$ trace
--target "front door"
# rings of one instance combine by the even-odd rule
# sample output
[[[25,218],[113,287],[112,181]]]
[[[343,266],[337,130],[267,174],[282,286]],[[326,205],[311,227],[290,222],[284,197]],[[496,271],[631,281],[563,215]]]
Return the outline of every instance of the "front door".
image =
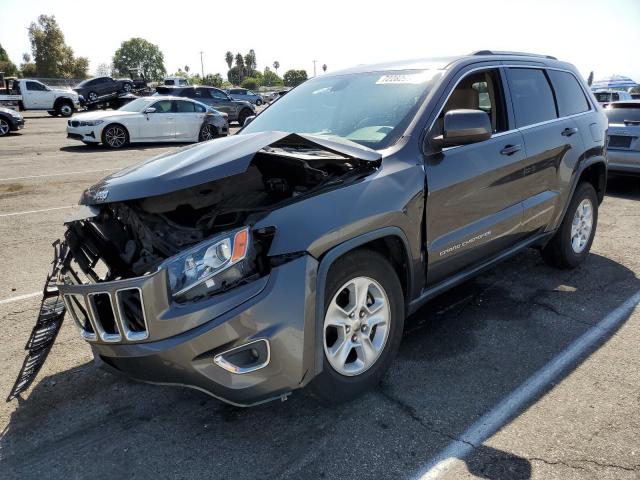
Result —
[[[485,111],[492,121],[493,138],[474,144],[446,148],[426,156],[425,169],[428,196],[426,202],[426,246],[428,254],[428,268],[427,285],[432,286],[450,275],[473,266],[493,256],[516,243],[522,238],[521,224],[523,213],[523,162],[526,158],[522,133],[509,127],[506,98],[503,87],[504,77],[498,68],[468,74],[461,79],[451,94],[428,136],[432,138],[441,133],[443,117],[447,111],[457,109],[473,109]]]
[[[216,110],[227,113],[230,121],[235,120],[237,116],[235,109],[235,105],[232,101],[228,95],[221,91],[214,89],[207,89],[213,100],[212,105]]]
[[[44,84],[30,80],[25,82],[26,84],[26,90],[22,92],[25,108],[30,109],[39,109],[52,108],[53,104],[51,100],[52,95]]]
[[[173,140],[175,137],[175,114],[173,110],[172,100],[161,100],[150,105],[149,107],[157,109],[154,113],[143,114],[146,118],[141,122],[140,129],[140,140],[147,141],[152,141]]]

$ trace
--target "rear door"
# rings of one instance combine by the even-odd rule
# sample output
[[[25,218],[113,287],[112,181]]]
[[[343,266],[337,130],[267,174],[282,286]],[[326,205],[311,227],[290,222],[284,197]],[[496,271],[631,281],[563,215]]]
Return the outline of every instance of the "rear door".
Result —
[[[197,140],[205,115],[204,108],[191,101],[183,100],[174,100],[175,116],[175,136],[176,140],[189,141]]]
[[[523,231],[530,235],[546,230],[562,213],[573,172],[584,150],[579,128],[573,116],[589,110],[590,106],[575,78],[568,72],[534,68],[508,67],[507,71],[517,127],[522,133],[526,150],[526,159],[523,172],[525,180],[524,189],[525,199],[523,203]],[[552,78],[557,89],[552,88]]]
[[[426,231],[428,258],[428,270],[427,283],[432,286],[450,275],[473,266],[492,257],[518,242],[521,238],[523,171],[525,153],[522,133],[511,127],[512,121],[505,93],[505,79],[499,67],[478,71],[473,71],[463,76],[449,96],[429,135],[430,139],[440,134],[444,115],[448,110],[463,109],[484,110],[490,117],[494,133],[490,139],[474,144],[445,148],[426,157],[425,164],[428,198],[426,202]]]

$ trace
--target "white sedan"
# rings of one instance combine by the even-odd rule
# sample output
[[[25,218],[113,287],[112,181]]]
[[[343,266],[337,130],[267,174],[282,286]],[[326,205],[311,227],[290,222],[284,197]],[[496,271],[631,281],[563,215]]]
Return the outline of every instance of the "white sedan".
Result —
[[[88,144],[102,143],[111,148],[119,148],[131,142],[191,142],[204,141],[228,134],[229,128],[226,114],[217,111],[199,102],[181,97],[165,96],[155,96],[136,99],[117,110],[88,112],[77,115],[68,120],[67,133],[68,138],[76,139]]]

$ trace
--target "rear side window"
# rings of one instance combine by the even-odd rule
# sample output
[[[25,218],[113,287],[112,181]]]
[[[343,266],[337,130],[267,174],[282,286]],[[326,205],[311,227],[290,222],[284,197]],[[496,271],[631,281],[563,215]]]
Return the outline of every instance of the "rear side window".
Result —
[[[590,107],[585,95],[578,81],[571,73],[554,70],[548,70],[547,72],[555,91],[560,116],[568,116],[588,111]]]
[[[176,104],[176,108],[178,113],[191,113],[195,112],[195,104],[191,102],[178,100],[174,103]]]
[[[509,76],[511,93],[515,109],[516,127],[522,127],[538,123],[557,118],[554,99],[552,91],[544,71],[540,69],[518,68],[509,68]]]

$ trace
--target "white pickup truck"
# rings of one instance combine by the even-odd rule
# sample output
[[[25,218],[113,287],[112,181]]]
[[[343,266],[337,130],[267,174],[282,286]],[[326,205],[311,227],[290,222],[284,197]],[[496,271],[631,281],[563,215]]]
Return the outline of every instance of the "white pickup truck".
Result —
[[[22,110],[45,110],[50,114],[54,116],[60,115],[66,117],[71,116],[80,106],[79,96],[76,92],[69,90],[52,88],[37,80],[31,79],[25,79],[7,78],[4,82],[4,89],[0,91],[0,106],[13,104],[18,106]]]

